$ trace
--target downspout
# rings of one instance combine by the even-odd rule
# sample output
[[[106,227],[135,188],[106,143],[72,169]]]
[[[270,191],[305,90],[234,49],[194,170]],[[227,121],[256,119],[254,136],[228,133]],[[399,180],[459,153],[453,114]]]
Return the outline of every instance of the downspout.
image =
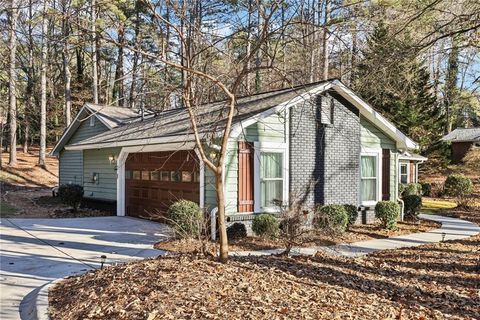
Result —
[[[399,171],[399,157],[398,153],[396,153],[395,158],[396,158],[395,163],[396,161],[395,170],[395,190],[397,197],[397,201],[399,202],[400,206],[400,218],[402,222],[404,219],[404,202],[401,198],[401,196],[399,193],[398,185],[399,185],[398,177]]]

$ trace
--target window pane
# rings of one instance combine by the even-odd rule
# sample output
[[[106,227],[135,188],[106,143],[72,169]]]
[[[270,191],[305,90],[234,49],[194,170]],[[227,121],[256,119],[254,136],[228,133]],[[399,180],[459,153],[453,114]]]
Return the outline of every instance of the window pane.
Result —
[[[132,172],[130,170],[126,170],[125,173],[125,179],[132,179]]]
[[[192,182],[192,173],[187,171],[182,171],[182,181],[185,182]]]
[[[150,174],[150,179],[153,180],[159,180],[159,171],[151,171]]]
[[[282,178],[283,154],[281,153],[261,152],[261,178]]]
[[[404,176],[403,173],[400,177],[401,181],[399,181],[403,184],[407,184],[408,182],[408,175],[405,174]]]
[[[375,179],[362,179],[361,184],[361,200],[364,201],[376,201],[376,186],[377,180]]]
[[[133,171],[132,172],[132,176],[134,180],[140,180],[141,176],[141,175],[140,171],[135,170]]]
[[[401,164],[400,169],[401,167],[401,174],[407,174],[407,165],[405,164]]]
[[[283,180],[265,180],[261,182],[261,207],[274,207],[273,200],[278,200],[283,201]]]
[[[200,182],[200,174],[199,172],[195,172],[194,175],[194,182]]]
[[[170,172],[168,171],[161,171],[161,181],[170,181]]]
[[[362,178],[369,177],[376,177],[376,157],[374,156],[362,156],[361,159],[361,174]]]
[[[141,178],[143,180],[149,180],[150,178],[150,171],[142,171]]]
[[[171,179],[170,181],[178,182],[181,181],[180,177],[180,173],[177,171],[171,171]]]

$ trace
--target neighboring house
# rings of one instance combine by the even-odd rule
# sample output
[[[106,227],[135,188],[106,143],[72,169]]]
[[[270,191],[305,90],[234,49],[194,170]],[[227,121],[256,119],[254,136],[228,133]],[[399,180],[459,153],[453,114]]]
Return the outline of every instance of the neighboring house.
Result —
[[[405,151],[399,155],[398,180],[399,183],[403,184],[414,183],[418,183],[418,166],[422,163],[427,160],[427,158],[409,151]]]
[[[398,130],[395,126],[339,81],[331,80],[238,98],[225,166],[224,181],[226,197],[226,211],[230,221],[251,219],[253,214],[261,212],[275,212],[272,199],[280,199],[287,202],[291,196],[300,197],[307,207],[322,204],[353,204],[370,209],[380,200],[398,201],[398,182],[400,178],[400,164],[404,161],[420,162],[424,159],[405,151],[417,149],[417,144]],[[116,116],[109,112],[110,106],[94,110],[88,104],[80,113],[95,115],[94,126],[80,114],[68,129],[52,152],[60,158],[60,183],[78,183],[84,185],[85,197],[116,202],[117,215],[149,217],[164,213],[171,203],[182,198],[194,201],[207,210],[211,210],[217,206],[213,173],[201,163],[196,150],[189,117],[185,109],[176,109],[165,111],[142,121],[136,116],[118,121]],[[198,126],[202,136],[219,131],[215,124],[225,117],[224,102],[216,102],[198,109]],[[107,126],[100,119],[108,115],[114,125]]]
[[[457,164],[461,162],[468,151],[470,150],[472,146],[476,146],[480,147],[480,127],[475,128],[458,128],[452,131],[448,134],[444,136],[441,140],[451,143],[451,158],[452,162]]]

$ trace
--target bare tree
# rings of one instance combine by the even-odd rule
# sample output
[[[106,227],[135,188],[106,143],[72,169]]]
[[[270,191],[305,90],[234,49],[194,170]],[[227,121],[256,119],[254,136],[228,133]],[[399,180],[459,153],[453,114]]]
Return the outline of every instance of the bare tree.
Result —
[[[96,17],[96,0],[91,0],[91,6],[90,4],[91,14],[91,34],[92,38],[91,42],[92,50],[92,79],[93,99],[95,104],[99,104],[98,81],[98,72],[97,49],[97,41],[96,22],[97,18]]]
[[[62,19],[63,39],[63,57],[64,85],[64,105],[66,126],[70,125],[71,121],[71,81],[69,41],[70,31],[70,19],[69,15],[70,1],[68,0],[62,0],[62,5],[63,15]]]
[[[45,1],[43,7],[42,30],[41,64],[40,72],[41,74],[41,93],[40,116],[40,143],[39,158],[38,165],[43,167],[45,166],[46,148],[46,115],[47,93],[47,75],[48,43],[48,36],[47,34],[48,30],[47,7],[47,1]]]
[[[10,56],[9,79],[9,111],[10,147],[9,164],[13,166],[17,164],[17,155],[16,151],[17,137],[17,115],[16,92],[17,73],[16,72],[16,56],[17,38],[16,33],[18,14],[18,4],[15,0],[11,0],[10,13],[10,35],[9,46]]]

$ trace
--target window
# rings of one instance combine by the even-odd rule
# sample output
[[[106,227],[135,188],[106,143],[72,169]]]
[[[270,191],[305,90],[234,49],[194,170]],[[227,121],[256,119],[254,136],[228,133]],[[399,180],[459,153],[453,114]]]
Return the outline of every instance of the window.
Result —
[[[125,179],[132,179],[132,172],[129,170],[125,170]]]
[[[150,174],[150,180],[155,181],[159,180],[159,175],[160,175],[159,171],[151,171]]]
[[[400,173],[399,177],[400,179],[400,183],[405,184],[409,183],[408,182],[408,164],[406,163],[401,163],[400,166]]]
[[[141,178],[141,171],[135,170],[133,171],[132,172],[132,178],[135,180],[140,180]]]
[[[91,127],[95,126],[95,116],[91,115],[89,119],[89,124]]]
[[[181,181],[181,177],[180,172],[176,171],[171,171],[170,174],[171,174],[170,179],[171,177],[170,181],[176,182],[180,182]]]
[[[194,172],[194,182],[200,182],[200,172]]]
[[[192,178],[192,173],[188,171],[182,171],[181,175],[182,177],[182,182],[192,182],[193,176]]]
[[[361,158],[361,199],[362,203],[367,202],[372,202],[377,201],[378,185],[378,179],[377,175],[378,171],[377,165],[377,156],[371,155],[362,155]]]
[[[161,181],[170,181],[170,171],[161,171],[160,175],[161,179]]]
[[[149,180],[150,178],[150,171],[141,171],[141,179],[144,180]]]
[[[283,201],[283,153],[267,152],[261,152],[260,167],[260,204],[262,208],[275,207],[274,200]]]

